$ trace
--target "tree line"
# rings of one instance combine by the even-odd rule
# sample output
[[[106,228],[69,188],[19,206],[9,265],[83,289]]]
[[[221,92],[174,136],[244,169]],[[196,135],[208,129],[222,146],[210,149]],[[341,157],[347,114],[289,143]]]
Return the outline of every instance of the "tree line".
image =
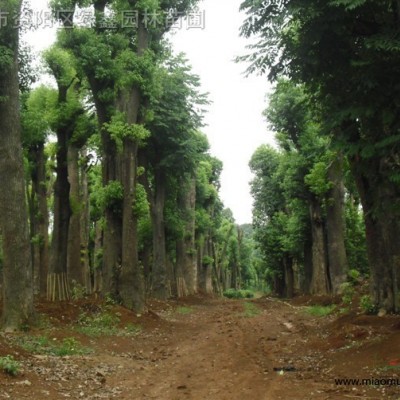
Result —
[[[165,38],[168,26],[148,26],[139,18],[136,26],[122,27],[114,17],[124,10],[132,10],[141,15],[148,10],[165,14],[174,8],[179,16],[196,5],[195,0],[113,0],[55,0],[50,3],[55,17],[59,17],[61,26],[56,43],[43,53],[43,63],[47,73],[53,77],[56,86],[31,86],[37,79],[30,55],[19,43],[19,31],[10,24],[0,29],[0,179],[2,186],[0,197],[1,261],[3,293],[2,323],[5,329],[15,329],[34,320],[34,296],[41,295],[52,301],[67,300],[79,293],[109,296],[123,305],[140,313],[145,310],[147,296],[163,300],[172,296],[181,297],[199,292],[217,293],[246,284],[256,284],[257,275],[251,261],[253,248],[248,227],[241,228],[235,222],[231,212],[224,208],[218,193],[222,162],[210,155],[208,140],[201,132],[205,109],[209,102],[206,94],[200,92],[200,79],[193,73],[183,54],[174,54]],[[96,19],[90,28],[74,25],[74,14],[81,7],[93,7]],[[22,2],[8,0],[0,2],[0,8],[10,15],[18,14]]]
[[[240,58],[250,63],[248,71],[266,73],[275,87],[266,117],[276,136],[278,149],[262,146],[253,155],[250,165],[256,176],[252,183],[255,206],[254,218],[256,234],[270,282],[279,294],[291,296],[295,287],[307,293],[327,294],[339,292],[349,270],[355,269],[371,277],[371,302],[375,308],[393,312],[399,312],[400,248],[398,244],[400,226],[399,157],[399,88],[397,77],[399,61],[400,5],[399,1],[346,0],[316,1],[300,0],[259,1],[245,0],[240,8],[247,14],[241,33],[246,37],[257,37],[257,42],[249,47],[249,54]]]

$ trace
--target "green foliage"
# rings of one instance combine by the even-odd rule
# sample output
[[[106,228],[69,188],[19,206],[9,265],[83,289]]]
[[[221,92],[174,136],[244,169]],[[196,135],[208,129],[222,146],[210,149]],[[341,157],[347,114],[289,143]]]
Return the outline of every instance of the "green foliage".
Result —
[[[332,183],[328,180],[327,173],[327,167],[326,163],[321,161],[314,164],[309,173],[305,177],[305,182],[310,188],[310,190],[318,196],[322,197],[327,194],[327,193],[332,187]]]
[[[306,312],[311,315],[314,316],[319,317],[323,317],[327,316],[331,314],[335,311],[336,307],[335,305],[324,306],[320,306],[317,305],[313,306],[307,307]]]
[[[212,257],[205,255],[202,260],[203,265],[211,266],[214,262],[214,259]]]
[[[365,314],[371,314],[369,315],[376,314],[377,310],[377,308],[376,306],[369,295],[365,295],[361,297],[360,302],[360,306],[362,310]]]
[[[138,334],[141,330],[141,326],[130,323],[127,324],[123,327],[120,326],[120,319],[119,314],[107,309],[102,310],[98,313],[91,315],[84,313],[81,314],[78,321],[77,331],[90,337],[94,337],[95,338],[105,336],[130,336]],[[109,297],[108,305],[111,306],[116,303]]]
[[[346,282],[341,285],[340,289],[342,296],[342,302],[346,305],[350,305],[352,304],[355,293],[355,290],[353,284],[349,282]]]
[[[350,269],[347,274],[348,274],[348,278],[350,283],[353,285],[355,285],[359,283],[360,276],[360,272],[358,270],[354,269]]]
[[[86,294],[86,288],[75,281],[72,281],[70,288],[71,298],[74,300],[79,300],[85,298]]]
[[[79,317],[79,320],[77,329],[79,332],[91,337],[110,336],[117,335],[119,331],[119,326],[120,320],[118,316],[109,312],[102,312],[92,316],[91,315],[83,314]]]
[[[17,376],[20,371],[21,367],[21,364],[17,361],[15,360],[13,356],[9,355],[2,357],[0,357],[0,369],[9,375],[13,376]]]
[[[46,336],[22,336],[16,340],[16,343],[27,351],[36,354],[47,354],[61,357],[68,355],[80,355],[89,353],[90,349],[83,347],[76,339],[72,337],[68,338],[64,338],[61,342],[56,338],[50,339]]]
[[[106,210],[107,209],[111,211],[116,214],[120,214],[122,211],[123,193],[124,191],[121,182],[117,181],[110,181],[107,185],[101,188],[98,199],[99,204],[102,210]]]
[[[104,128],[108,131],[113,139],[116,143],[119,150],[122,151],[124,139],[128,139],[134,141],[142,142],[147,139],[150,135],[149,131],[141,124],[129,124],[126,120],[126,115],[122,113],[118,113],[113,116],[110,123],[104,124]]]
[[[223,296],[232,299],[250,299],[254,297],[254,292],[250,290],[238,290],[234,289],[230,288],[232,289],[227,289],[227,290],[223,292]]]

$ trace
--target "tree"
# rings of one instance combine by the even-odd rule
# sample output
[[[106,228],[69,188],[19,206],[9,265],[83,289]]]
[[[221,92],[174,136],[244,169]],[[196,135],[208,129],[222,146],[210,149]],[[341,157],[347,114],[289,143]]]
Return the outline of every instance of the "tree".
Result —
[[[71,214],[70,191],[70,182],[68,178],[68,151],[69,143],[78,124],[85,113],[75,90],[75,85],[77,81],[76,73],[71,56],[64,50],[58,47],[51,47],[44,55],[45,61],[50,71],[54,76],[58,86],[57,101],[53,109],[53,114],[50,118],[50,125],[57,137],[56,172],[56,178],[54,190],[54,223],[51,246],[51,254],[48,278],[48,286],[47,295],[50,300],[65,300],[69,298],[69,284],[67,275],[69,227]]]
[[[5,330],[14,330],[31,321],[34,313],[33,300],[32,267],[30,255],[30,248],[27,207],[25,200],[25,190],[23,160],[21,138],[18,67],[19,30],[13,27],[9,19],[7,25],[0,28],[0,180],[2,184],[2,189],[0,193],[0,228],[2,236],[3,255],[4,259],[3,272],[3,304],[2,325]],[[0,8],[5,16],[18,15],[21,7],[21,1],[5,1],[0,1]]]
[[[45,295],[47,290],[47,278],[49,262],[49,230],[48,191],[45,146],[49,129],[49,106],[52,102],[56,94],[53,90],[42,86],[23,96],[25,100],[22,109],[22,130],[23,144],[29,164],[29,172],[31,183],[31,187],[28,194],[30,232],[35,292]]]
[[[373,2],[366,0],[338,0],[329,2],[314,1],[302,2],[297,1],[258,3],[246,1],[241,5],[249,14],[242,31],[245,36],[261,33],[261,38],[249,59],[253,62],[252,69],[270,70],[270,78],[275,79],[281,72],[298,82],[304,82],[307,88],[319,101],[334,139],[349,160],[364,210],[368,255],[371,271],[371,287],[375,305],[389,311],[399,311],[398,296],[399,251],[396,239],[399,234],[399,176],[397,171],[399,138],[397,104],[399,100],[399,91],[395,78],[399,62],[399,57],[397,37],[399,26],[398,1],[387,1]]]
[[[145,169],[144,181],[151,210],[153,231],[153,250],[152,289],[153,294],[156,298],[165,299],[171,290],[168,286],[165,226],[165,205],[167,193],[167,188],[177,183],[179,187],[176,200],[181,206],[183,225],[179,236],[176,251],[176,278],[179,297],[195,291],[194,276],[194,262],[184,255],[192,249],[185,247],[194,247],[189,243],[184,244],[184,237],[194,239],[194,223],[195,189],[194,176],[196,165],[208,148],[208,143],[196,132],[202,125],[203,117],[201,107],[207,103],[206,96],[199,92],[200,81],[198,76],[193,74],[182,54],[174,57],[171,53],[158,73],[161,94],[150,99],[149,111],[154,117],[146,124],[151,133],[146,147],[140,151]]]

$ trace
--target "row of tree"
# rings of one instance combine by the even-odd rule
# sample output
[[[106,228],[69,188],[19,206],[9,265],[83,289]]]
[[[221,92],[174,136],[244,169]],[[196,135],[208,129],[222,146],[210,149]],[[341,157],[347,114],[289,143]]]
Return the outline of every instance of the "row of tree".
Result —
[[[257,284],[257,275],[251,262],[253,249],[248,231],[237,227],[229,210],[225,210],[218,194],[222,163],[208,154],[208,141],[202,133],[204,107],[208,104],[207,96],[199,91],[199,78],[193,74],[182,55],[174,56],[163,38],[168,29],[164,26],[145,26],[140,18],[133,27],[120,26],[113,18],[128,9],[141,15],[150,9],[159,13],[177,9],[179,15],[194,6],[196,1],[97,0],[87,1],[64,0],[50,2],[63,27],[59,32],[56,44],[44,53],[44,66],[56,83],[56,87],[40,86],[33,90],[30,85],[35,79],[27,53],[20,49],[17,29],[9,25],[0,30],[0,178],[2,189],[0,196],[3,284],[3,326],[8,329],[15,329],[33,319],[33,294],[39,294],[53,301],[70,299],[71,295],[83,292],[111,296],[125,306],[142,313],[147,295],[163,300],[173,296],[185,296],[199,291],[220,293],[227,288],[240,286],[244,282]],[[94,7],[96,20],[91,27],[74,26],[74,15],[78,7]],[[22,3],[10,0],[0,2],[0,8],[11,15],[18,14]]]
[[[279,151],[264,146],[256,152],[250,164],[257,177],[252,184],[255,198],[255,223],[266,261],[271,267],[278,291],[291,294],[294,278],[292,270],[301,267],[302,287],[314,293],[336,292],[345,278],[347,268],[357,268],[370,273],[373,304],[388,311],[399,311],[399,299],[400,248],[398,244],[400,225],[399,159],[400,123],[398,110],[400,98],[399,86],[396,77],[399,63],[400,1],[343,0],[321,1],[286,0],[257,1],[245,0],[241,6],[248,16],[242,28],[242,34],[247,37],[257,34],[257,43],[251,47],[251,54],[243,58],[251,63],[249,71],[268,72],[270,81],[277,83],[266,118],[277,133]],[[362,226],[365,232],[367,260],[364,259]],[[359,201],[362,207],[363,222],[360,219]]]

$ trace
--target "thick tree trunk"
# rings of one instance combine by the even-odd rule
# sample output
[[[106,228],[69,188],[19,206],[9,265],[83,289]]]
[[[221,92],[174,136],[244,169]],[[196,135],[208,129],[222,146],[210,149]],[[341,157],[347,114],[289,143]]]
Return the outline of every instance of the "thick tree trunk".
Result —
[[[165,226],[164,219],[165,193],[166,189],[165,175],[159,170],[155,172],[154,196],[151,205],[151,210],[153,234],[153,254],[152,277],[152,296],[161,300],[167,299],[168,287],[166,256]],[[177,279],[184,278],[181,276],[177,276]]]
[[[145,307],[145,288],[142,267],[139,262],[138,254],[137,231],[137,216],[134,214],[133,209],[136,193],[137,171],[137,158],[138,144],[136,139],[127,136],[123,141],[122,183],[124,189],[124,193],[122,217],[122,257],[121,270],[118,283],[118,291],[122,301],[123,305],[138,312],[142,312]],[[135,86],[127,90],[123,90],[119,93],[118,104],[118,110],[126,115],[126,122],[131,125],[139,124],[139,110],[142,98],[140,88]],[[142,21],[139,21],[137,34],[137,52],[138,56],[142,56],[144,52],[148,47],[148,32]]]
[[[87,295],[92,293],[92,279],[90,267],[89,251],[90,233],[90,210],[89,195],[88,170],[88,166],[86,162],[83,162],[80,169],[81,183],[80,183],[82,194],[81,192],[82,208],[80,225],[81,231],[80,235],[81,241],[81,252],[80,250],[82,267],[84,272],[84,276],[86,291]],[[87,161],[87,154],[86,149],[82,149],[82,157]]]
[[[290,257],[286,256],[284,260],[283,259],[284,266],[284,270],[285,292],[285,297],[288,298],[293,298],[294,294],[294,276],[293,263],[293,259]]]
[[[85,288],[85,274],[83,268],[83,264],[81,261],[81,217],[83,209],[80,186],[79,165],[79,149],[72,144],[68,149],[68,169],[70,188],[70,192],[71,212],[68,235],[68,254],[67,267],[69,283],[72,287],[78,285]]]
[[[124,191],[123,214],[122,245],[122,264],[118,284],[118,291],[123,303],[123,305],[138,312],[142,312],[145,306],[144,291],[144,283],[143,276],[139,262],[138,257],[137,228],[137,220],[133,213],[133,207],[135,199],[136,187],[137,151],[137,144],[129,138],[124,140],[123,159],[123,183]]]
[[[201,250],[199,254],[198,264],[199,276],[199,289],[204,293],[213,293],[212,270],[213,266],[210,262],[212,255],[212,245],[211,240],[207,234],[201,242]]]
[[[343,162],[342,156],[338,155],[336,159],[333,161],[328,170],[328,178],[332,186],[327,195],[327,211],[326,224],[328,253],[330,280],[333,294],[339,294],[341,290],[341,286],[347,279],[348,264],[345,243],[345,227],[344,204]]]
[[[400,248],[398,241],[400,234],[400,218],[399,207],[400,191],[398,185],[390,181],[387,175],[387,167],[391,165],[384,159],[373,159],[363,160],[356,158],[351,160],[352,169],[363,206],[366,229],[367,250],[371,271],[371,290],[374,303],[378,308],[382,308],[390,312],[399,312]]]
[[[330,289],[326,248],[324,224],[320,202],[313,196],[310,203],[310,213],[312,232],[312,249],[313,271],[310,289],[310,293],[315,294],[322,295],[330,293]]]
[[[30,232],[32,252],[34,288],[36,294],[46,295],[48,266],[49,262],[49,247],[48,228],[49,222],[47,200],[46,167],[46,161],[44,151],[44,143],[40,143],[29,149],[29,159],[32,164],[31,175],[32,185],[29,196],[30,218]]]
[[[177,243],[176,261],[178,274],[183,280],[182,285],[183,291],[183,295],[194,294],[197,290],[197,269],[195,243],[195,214],[196,192],[196,179],[191,177],[186,182],[181,184],[181,188],[178,195],[178,205],[181,211],[181,216],[184,228],[182,237],[178,238]]]
[[[302,285],[302,289],[305,294],[310,294],[311,283],[312,279],[313,271],[313,262],[312,239],[312,234],[310,229],[307,229],[307,235],[306,239],[304,243],[303,251],[304,255],[304,276]]]
[[[54,189],[54,222],[51,249],[51,257],[47,282],[47,295],[49,300],[65,300],[69,299],[70,295],[69,285],[67,276],[68,240],[69,224],[71,213],[69,197],[70,193],[70,184],[68,178],[68,162],[67,158],[68,146],[68,139],[69,135],[67,129],[58,129],[57,134],[57,146],[58,144],[56,159],[57,159],[56,172],[57,176]]]
[[[34,313],[33,299],[32,263],[31,262],[27,204],[26,206],[24,168],[21,139],[20,114],[18,76],[18,42],[19,30],[11,24],[0,29],[0,46],[10,51],[9,60],[3,55],[0,68],[0,181],[2,186],[0,192],[0,230],[2,235],[3,255],[4,259],[3,270],[3,302],[2,325],[5,330],[14,330],[31,321]],[[11,15],[18,15],[20,10],[21,2],[14,1],[2,2],[2,12],[7,11]]]

